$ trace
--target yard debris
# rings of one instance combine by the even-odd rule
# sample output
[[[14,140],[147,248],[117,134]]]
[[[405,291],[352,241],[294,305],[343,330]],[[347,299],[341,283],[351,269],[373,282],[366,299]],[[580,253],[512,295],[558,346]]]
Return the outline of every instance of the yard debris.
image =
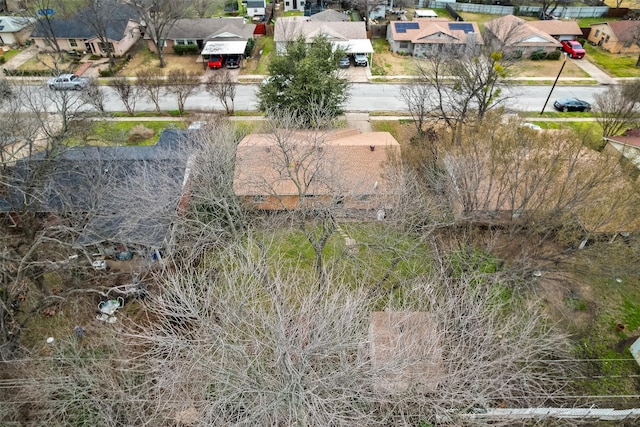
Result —
[[[102,321],[113,324],[118,320],[114,315],[117,310],[118,309],[124,306],[124,299],[121,297],[117,297],[119,298],[100,302],[97,306],[101,313],[96,316],[96,320]]]
[[[85,336],[86,332],[86,330],[82,327],[78,325],[77,324],[74,328],[74,333],[77,339],[78,338],[82,338]]]
[[[110,316],[114,314],[116,310],[124,306],[124,300],[121,296],[117,299],[112,299],[107,301],[103,301],[98,304],[98,308],[101,312]]]

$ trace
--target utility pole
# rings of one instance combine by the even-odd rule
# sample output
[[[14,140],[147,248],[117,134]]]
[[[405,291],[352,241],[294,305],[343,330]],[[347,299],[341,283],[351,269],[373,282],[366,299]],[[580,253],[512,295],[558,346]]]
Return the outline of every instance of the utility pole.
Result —
[[[542,115],[550,98],[553,91],[561,74],[565,65],[566,65],[567,57],[568,56],[566,52],[564,52],[564,60],[556,78],[553,84],[548,96],[540,113],[540,115]]]

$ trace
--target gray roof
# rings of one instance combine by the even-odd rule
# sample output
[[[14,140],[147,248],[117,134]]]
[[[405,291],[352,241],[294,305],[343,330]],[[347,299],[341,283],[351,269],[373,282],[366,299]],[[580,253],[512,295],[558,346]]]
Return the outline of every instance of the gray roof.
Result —
[[[266,6],[265,0],[248,0],[247,3],[247,8],[265,8]]]
[[[276,21],[274,33],[274,42],[292,41],[301,36],[309,40],[321,35],[326,35],[330,41],[343,40],[367,39],[365,22],[334,22],[312,21],[305,19],[290,19],[299,17],[288,17],[286,18],[280,18]]]
[[[255,26],[254,24],[244,24],[244,18],[203,18],[201,19],[182,19],[178,20],[168,33],[166,38],[171,40],[182,39],[206,39],[216,34],[227,33],[236,35],[245,40],[252,37]]]
[[[92,12],[86,9],[69,18],[56,18],[55,15],[48,21],[43,18],[38,19],[36,26],[30,37],[40,37],[47,38],[52,33],[58,38],[85,39],[90,39],[97,36],[96,32],[89,23],[91,20]],[[107,22],[106,35],[108,39],[115,41],[121,40],[126,36],[125,31],[130,20],[137,21],[139,15],[134,9],[126,5],[119,5],[113,12],[110,18]],[[49,29],[49,24],[51,27],[51,31]]]
[[[74,147],[55,155],[39,153],[31,158],[17,161],[12,178],[14,191],[7,200],[0,201],[0,207],[6,211],[22,212],[29,211],[74,215],[80,214],[87,220],[77,244],[84,245],[106,240],[160,247],[171,221],[181,195],[186,168],[189,142],[187,131],[164,130],[156,146],[129,146]],[[137,193],[131,189],[148,188],[146,195],[154,194],[154,187],[163,188],[162,196],[145,197],[143,192]],[[24,188],[30,188],[29,193],[25,192]]]
[[[328,9],[321,12],[311,15],[308,19],[309,21],[330,22],[349,22],[350,20],[349,15],[330,9]]]
[[[35,24],[36,20],[35,18],[20,17],[10,16],[0,16],[0,33],[11,33],[20,31],[26,27]]]

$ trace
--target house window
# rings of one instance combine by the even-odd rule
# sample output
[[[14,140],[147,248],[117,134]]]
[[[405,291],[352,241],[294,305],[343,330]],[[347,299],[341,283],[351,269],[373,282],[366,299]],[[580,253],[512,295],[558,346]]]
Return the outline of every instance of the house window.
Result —
[[[610,38],[610,37],[608,34],[605,39],[605,43],[609,43],[608,42]]]
[[[290,2],[288,0],[286,3],[285,1],[285,6],[289,7],[290,6]]]
[[[399,44],[399,48],[402,49],[406,49],[410,46],[409,45],[408,41],[401,41]]]
[[[596,30],[594,37],[597,38],[599,36],[600,32],[600,30]]]
[[[114,51],[114,47],[112,43],[104,43],[100,42],[99,44],[100,48],[103,52],[112,52]]]
[[[77,43],[75,39],[69,39],[69,45],[72,47],[77,47]]]
[[[195,40],[185,39],[179,39],[174,42],[178,45],[196,45]]]

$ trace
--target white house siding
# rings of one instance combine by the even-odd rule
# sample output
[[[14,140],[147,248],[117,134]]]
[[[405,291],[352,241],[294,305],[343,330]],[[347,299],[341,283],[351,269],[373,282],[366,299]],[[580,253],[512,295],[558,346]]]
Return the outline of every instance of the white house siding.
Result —
[[[636,147],[630,146],[613,141],[609,139],[609,143],[620,153],[627,159],[633,163],[637,168],[640,168],[640,149]]]

